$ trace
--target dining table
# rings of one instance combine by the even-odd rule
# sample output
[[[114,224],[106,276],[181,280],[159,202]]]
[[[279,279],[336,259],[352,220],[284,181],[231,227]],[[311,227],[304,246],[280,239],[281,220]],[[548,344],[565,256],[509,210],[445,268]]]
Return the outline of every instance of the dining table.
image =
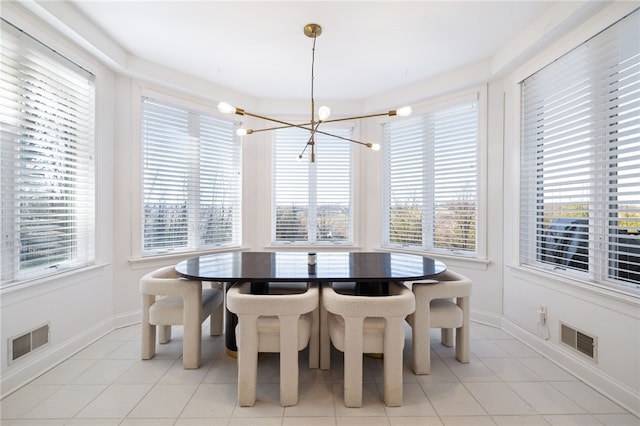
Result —
[[[376,251],[342,251],[313,253],[298,251],[232,251],[207,254],[185,259],[175,266],[176,274],[189,279],[223,283],[228,288],[235,283],[250,282],[252,292],[266,294],[289,291],[306,288],[307,283],[334,283],[341,291],[374,297],[384,295],[387,282],[407,282],[432,279],[446,270],[446,266],[442,261],[416,254]],[[227,309],[225,319],[225,345],[229,352],[236,352],[235,327],[238,320]]]

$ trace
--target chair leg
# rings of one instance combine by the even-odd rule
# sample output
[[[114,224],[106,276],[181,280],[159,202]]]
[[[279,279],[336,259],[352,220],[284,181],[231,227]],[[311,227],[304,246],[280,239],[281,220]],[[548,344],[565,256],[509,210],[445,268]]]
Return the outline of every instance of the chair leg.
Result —
[[[430,322],[429,301],[420,301],[419,305],[417,300],[415,313],[413,315],[412,338],[412,348],[413,370],[415,374],[420,375],[430,374]]]
[[[454,329],[450,328],[442,328],[441,331],[441,344],[444,346],[448,347],[452,347],[454,343]]]
[[[152,295],[143,294],[142,320],[141,321],[141,359],[146,360],[153,358],[155,356],[156,334],[156,326],[149,323],[149,308],[155,299],[156,298]]]
[[[345,324],[344,381],[344,403],[346,407],[350,407],[357,408],[362,406],[362,383],[363,332],[363,324],[364,318],[345,318]]]
[[[298,401],[298,387],[299,379],[298,356],[298,316],[280,316],[280,323],[280,402],[283,407],[296,405]]]
[[[331,340],[328,327],[328,318],[329,314],[321,300],[320,305],[320,321],[319,325],[320,341],[319,343],[320,347],[320,368],[323,370],[329,370],[331,361],[330,355],[331,353]]]
[[[314,369],[320,368],[320,314],[319,309],[315,309],[312,313],[312,317],[311,332],[309,346],[309,368]]]
[[[224,304],[222,303],[215,308],[213,312],[210,316],[210,336],[220,336],[223,330],[223,326]]]
[[[384,401],[386,406],[393,407],[397,407],[402,405],[403,395],[403,357],[404,337],[403,318],[388,318],[386,322],[384,340]]]
[[[170,325],[160,325],[157,332],[158,336],[158,340],[160,344],[165,344],[171,341],[172,333],[172,326]]]
[[[201,319],[202,293],[201,287],[183,294],[183,326],[184,330],[183,349],[183,369],[195,369],[199,368],[201,359],[201,349],[202,327]],[[194,284],[188,284],[195,287]]]
[[[463,310],[463,323],[462,327],[456,329],[456,358],[463,363],[468,363],[470,359],[470,321],[469,317],[470,313],[470,297],[461,297],[456,299],[458,306]]]
[[[257,317],[243,316],[238,328],[239,331],[236,336],[238,349],[237,353],[238,367],[238,404],[243,407],[254,406],[256,399],[257,367],[258,357],[258,338]]]

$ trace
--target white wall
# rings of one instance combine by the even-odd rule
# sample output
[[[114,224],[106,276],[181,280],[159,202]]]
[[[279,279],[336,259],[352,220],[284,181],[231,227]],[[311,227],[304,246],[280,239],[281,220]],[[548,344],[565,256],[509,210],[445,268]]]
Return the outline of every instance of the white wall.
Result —
[[[0,354],[2,375],[1,392],[3,396],[67,357],[114,327],[113,318],[114,306],[112,257],[113,225],[112,173],[113,153],[112,149],[114,96],[112,88],[114,75],[111,71],[83,52],[67,39],[47,26],[41,24],[35,16],[12,3],[2,3],[2,16],[37,38],[48,41],[50,46],[96,75],[97,118],[96,153],[96,167],[97,171],[96,188],[97,212],[97,266],[79,271],[62,273],[46,279],[37,280],[18,288],[3,289],[0,300],[1,324]],[[8,343],[10,339],[48,323],[50,327],[50,343],[17,360],[10,364],[8,358]]]
[[[517,267],[518,201],[518,132],[510,124],[518,122],[516,81],[524,69],[534,69],[555,58],[571,45],[586,39],[586,33],[611,22],[633,3],[609,6],[600,11],[582,2],[559,2],[552,13],[530,28],[493,59],[474,64],[454,72],[358,103],[343,103],[340,109],[356,114],[423,102],[481,86],[485,95],[487,124],[482,179],[486,225],[483,259],[474,261],[455,258],[442,258],[449,267],[469,276],[474,282],[472,314],[474,320],[501,326],[596,386],[630,409],[639,412],[640,318],[638,300],[555,280],[548,276],[532,274]],[[2,393],[9,391],[23,379],[43,370],[91,339],[113,327],[138,321],[140,302],[137,280],[146,272],[159,266],[176,263],[183,257],[168,257],[149,260],[135,259],[133,248],[139,238],[135,227],[139,210],[139,140],[137,136],[139,93],[141,87],[178,94],[186,98],[215,104],[221,98],[257,111],[287,115],[306,109],[292,103],[257,100],[130,57],[88,26],[81,23],[72,11],[57,9],[45,2],[43,16],[55,15],[50,24],[76,29],[71,33],[117,70],[112,75],[108,72],[102,99],[100,143],[103,148],[103,170],[98,191],[104,213],[98,229],[105,267],[57,280],[50,286],[40,286],[2,296],[2,354],[6,354],[6,337],[39,324],[48,317],[52,322],[52,349],[17,365],[10,366],[2,359]],[[252,136],[244,142],[243,242],[247,248],[262,249],[269,247],[270,179],[270,147],[265,134]],[[375,249],[380,247],[380,191],[381,171],[379,153],[361,150],[356,181],[357,192],[356,247],[363,249]],[[567,352],[557,342],[557,323],[561,320],[598,336],[600,345],[598,364],[590,364]],[[534,306],[541,304],[549,307],[550,339],[546,340],[536,334]],[[362,136],[373,142],[379,136],[374,122],[359,128]],[[24,20],[25,28],[33,26],[34,20]],[[45,40],[61,38],[54,34],[46,34]],[[53,300],[58,306],[55,312],[49,306]],[[598,2],[601,10],[606,4]],[[588,17],[597,12],[595,19]]]

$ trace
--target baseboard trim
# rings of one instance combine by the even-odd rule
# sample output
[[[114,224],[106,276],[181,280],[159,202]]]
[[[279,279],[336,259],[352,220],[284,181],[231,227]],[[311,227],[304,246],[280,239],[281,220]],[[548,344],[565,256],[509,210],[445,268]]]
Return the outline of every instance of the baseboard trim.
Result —
[[[629,387],[606,375],[594,368],[593,364],[587,362],[555,345],[551,342],[536,335],[527,329],[505,318],[502,318],[502,329],[533,349],[557,365],[617,403],[636,416],[640,417],[640,392]]]
[[[125,327],[136,324],[139,324],[141,320],[141,310],[136,310],[138,311],[133,311],[114,316],[113,322],[114,324],[114,329]]]
[[[474,322],[483,324],[499,328],[501,328],[502,324],[502,317],[498,315],[475,311],[472,310],[470,314],[470,319]]]
[[[34,353],[31,359],[23,361],[21,365],[15,365],[9,373],[3,374],[0,380],[1,398],[4,398],[71,357],[115,329],[135,324],[140,322],[140,311],[134,311],[114,316],[105,320],[60,344],[47,350],[40,350]]]

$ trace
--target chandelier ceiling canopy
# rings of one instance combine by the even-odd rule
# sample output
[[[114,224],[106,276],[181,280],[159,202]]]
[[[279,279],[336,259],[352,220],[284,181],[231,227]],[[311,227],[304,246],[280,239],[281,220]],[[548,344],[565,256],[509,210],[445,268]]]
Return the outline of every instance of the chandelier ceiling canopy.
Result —
[[[311,116],[309,122],[298,124],[292,123],[262,115],[252,113],[240,108],[235,107],[225,102],[220,102],[217,107],[221,113],[234,113],[242,116],[244,115],[265,120],[279,124],[279,126],[259,129],[251,129],[239,128],[236,133],[240,136],[248,135],[254,133],[294,127],[303,129],[309,131],[309,138],[303,148],[299,158],[301,159],[308,147],[310,150],[309,162],[315,162],[315,135],[320,134],[340,139],[367,147],[377,151],[380,149],[380,145],[366,142],[363,142],[319,130],[320,124],[385,116],[407,116],[411,114],[411,107],[407,106],[386,112],[339,118],[329,119],[331,112],[329,106],[322,106],[318,109],[316,118],[314,91],[314,77],[315,51],[316,39],[322,34],[322,29],[320,25],[312,23],[304,26],[303,30],[305,35],[313,39],[311,71]]]

